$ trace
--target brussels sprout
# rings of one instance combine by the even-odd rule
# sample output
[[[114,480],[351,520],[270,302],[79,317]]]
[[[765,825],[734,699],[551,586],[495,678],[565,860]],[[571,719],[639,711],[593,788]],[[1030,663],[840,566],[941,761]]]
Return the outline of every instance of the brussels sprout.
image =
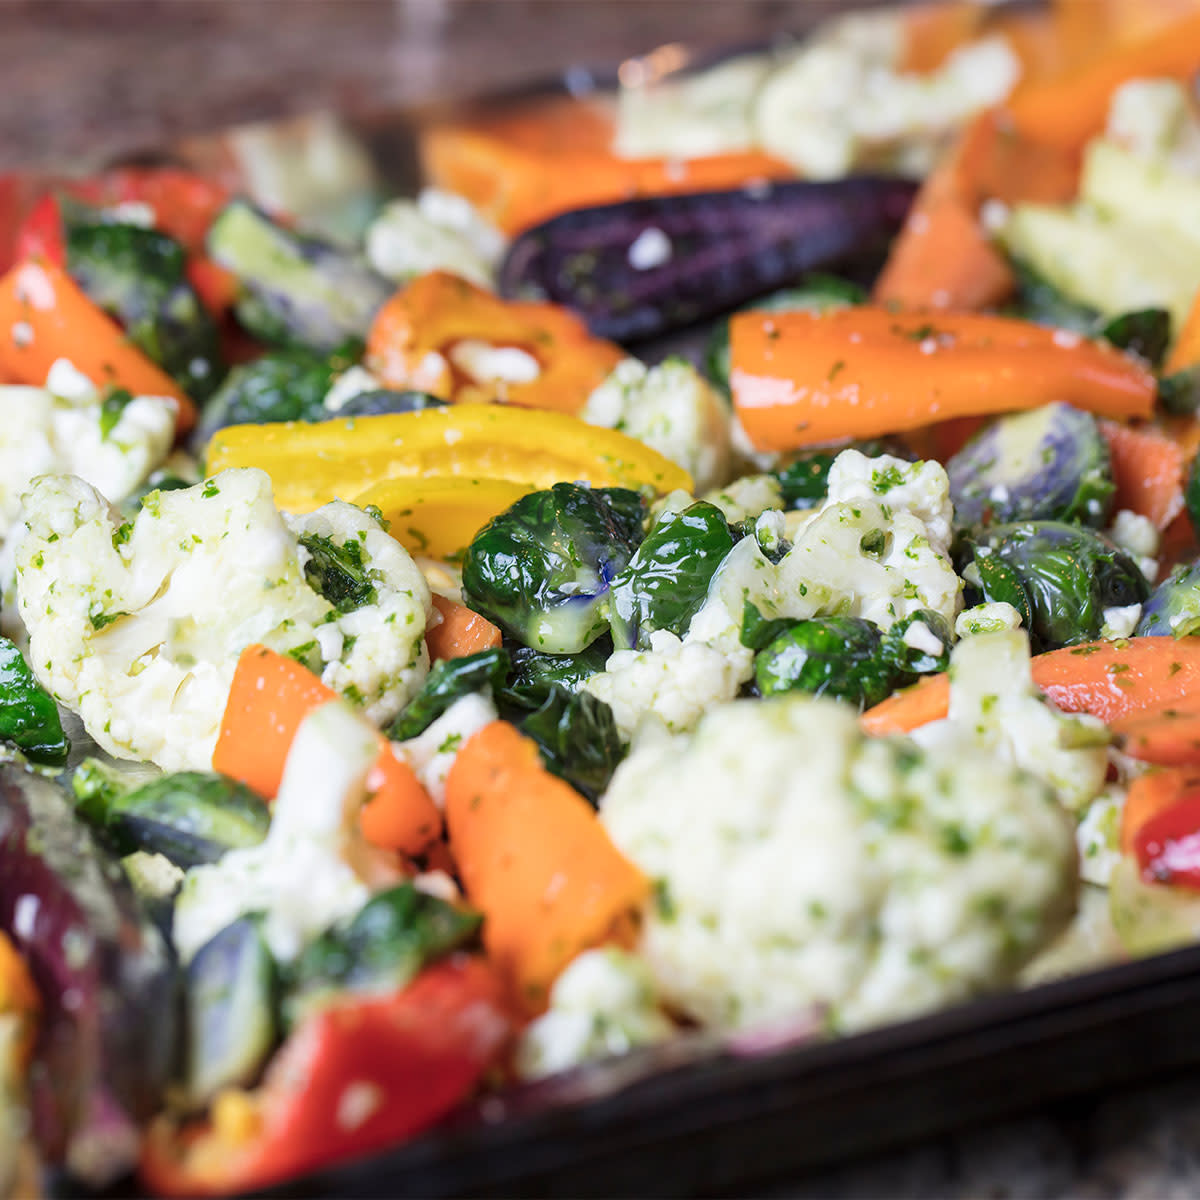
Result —
[[[1136,354],[1155,367],[1161,364],[1171,338],[1171,319],[1168,311],[1160,308],[1149,308],[1123,313],[1099,325],[1094,335],[1122,350]]]
[[[1184,493],[1186,510],[1194,532],[1200,535],[1200,453],[1193,458],[1185,485]]]
[[[1137,636],[1168,635],[1183,637],[1200,632],[1200,559],[1190,564],[1177,566],[1157,585],[1144,605],[1141,617],[1135,631]]]
[[[1028,520],[1057,520],[1099,527],[1107,520],[1115,491],[1109,447],[1092,415],[1060,402],[998,419],[972,438],[946,465],[957,525],[968,528]]]
[[[1200,408],[1200,365],[1184,368],[1159,379],[1157,390],[1157,403],[1161,409],[1171,415],[1188,416],[1195,416]]]
[[[0,741],[16,746],[31,760],[57,766],[65,762],[69,749],[55,701],[39,684],[18,647],[6,637],[0,637]]]
[[[745,307],[742,311],[803,311],[824,312],[866,302],[866,294],[859,285],[835,276],[815,273],[807,276],[799,285],[772,293]],[[717,323],[706,347],[704,363],[706,374],[722,393],[729,395],[730,352],[729,321],[725,319]]]
[[[668,630],[682,637],[706,597],[709,583],[720,562],[727,556],[736,541],[720,508],[701,500],[678,512],[667,512],[650,531],[623,570],[613,580],[609,595],[609,615],[614,644],[617,649],[649,648],[649,635],[657,630]]]
[[[550,653],[576,654],[606,631],[608,590],[614,578],[624,569],[641,540],[645,506],[638,493],[625,489],[595,489],[572,483],[560,483],[549,489],[528,494],[486,524],[467,548],[462,567],[462,594],[468,606],[489,618],[522,643]]]
[[[614,648],[610,637],[603,636],[576,655],[554,655],[516,644],[510,646],[511,671],[507,682],[509,687],[521,688],[540,683],[557,683],[575,692],[586,680],[603,671]]]
[[[1054,521],[1031,521],[990,527],[976,536],[973,551],[985,600],[1015,602],[1038,649],[1047,650],[1099,638],[1105,622],[1105,609],[1145,602],[1149,585],[1135,562],[1108,539],[1092,530]],[[1017,603],[1010,586],[1017,586],[1024,597],[1024,605]],[[1002,571],[998,574],[991,559],[998,559]],[[1009,586],[996,586],[997,577],[1007,581]]]
[[[93,302],[120,322],[129,340],[173,378],[188,395],[200,402],[211,396],[225,371],[220,359],[216,326],[186,276],[186,252],[176,240],[151,228],[91,220],[78,223],[68,217],[66,224],[66,263],[68,271]]]
[[[606,788],[613,772],[624,757],[624,749],[610,705],[586,691],[572,692],[559,684],[546,682],[517,689],[504,688],[495,695],[502,715],[538,744],[546,768],[569,783],[593,803]]]
[[[211,257],[237,277],[244,293],[235,308],[239,321],[252,333],[270,343],[330,352],[351,337],[365,337],[375,313],[395,290],[393,285],[374,273],[361,258],[331,244],[282,227],[243,200],[234,200],[219,213],[209,229],[206,246]]]
[[[862,708],[869,707],[887,697],[896,685],[897,671],[883,654],[883,638],[878,628],[866,620],[850,617],[826,617],[796,622],[792,628],[775,638],[757,656],[755,662],[755,680],[761,695],[768,696],[790,691],[802,691],[848,701]]]
[[[503,686],[510,667],[510,658],[505,650],[497,648],[438,662],[433,666],[420,690],[395,720],[388,735],[394,740],[405,740],[417,737],[462,697],[486,690],[494,692]]]
[[[774,473],[783,493],[784,506],[789,509],[806,509],[818,506],[828,495],[828,472],[838,455],[847,449],[856,449],[869,458],[887,454],[911,460],[912,456],[904,447],[891,440],[877,439],[850,443],[827,450],[808,451]]]
[[[947,620],[940,614],[927,609],[920,609],[897,621],[883,634],[881,650],[884,661],[891,664],[899,676],[912,676],[947,671],[950,664],[950,648],[954,640],[953,632]]]

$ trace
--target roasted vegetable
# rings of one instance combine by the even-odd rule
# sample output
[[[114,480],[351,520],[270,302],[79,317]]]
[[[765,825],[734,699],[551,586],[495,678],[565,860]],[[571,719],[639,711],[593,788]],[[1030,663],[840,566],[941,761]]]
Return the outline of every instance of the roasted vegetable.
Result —
[[[1005,601],[1017,607],[1037,649],[1043,651],[1090,641],[1100,636],[1105,624],[1105,610],[1145,602],[1149,586],[1136,563],[1108,539],[1094,531],[1054,521],[1031,521],[990,527],[976,536],[973,545],[974,564],[981,578],[980,590],[986,601]]]
[[[828,309],[866,302],[866,293],[858,285],[835,276],[814,274],[802,280],[798,285],[772,293],[753,302],[746,308],[768,311],[790,311],[797,310],[824,311]],[[719,322],[710,337],[705,352],[704,367],[709,379],[727,395],[729,391],[729,324],[727,319]]]
[[[496,693],[501,715],[537,743],[545,769],[565,780],[594,803],[607,786],[625,751],[611,708],[606,702],[585,691],[572,691],[558,683],[542,682],[519,688],[507,688]]]
[[[609,593],[609,620],[616,649],[648,648],[650,633],[664,629],[681,636],[686,633],[693,615],[704,602],[712,575],[733,547],[735,539],[722,511],[714,505],[700,500],[680,512],[668,512],[654,526],[612,583]]]
[[[43,1023],[30,1079],[34,1131],[46,1162],[67,1165],[75,1176],[96,1187],[110,1182],[129,1169],[137,1153],[139,1122],[159,1109],[175,1046],[174,968],[164,940],[144,916],[120,866],[97,842],[58,785],[14,766],[1,766],[0,785],[0,924],[30,967],[43,1004]]]
[[[1190,366],[1162,376],[1159,381],[1157,399],[1159,407],[1168,414],[1182,416],[1195,416],[1200,409],[1200,366]]]
[[[582,683],[592,676],[604,670],[606,662],[613,652],[611,638],[603,635],[577,654],[565,655],[548,654],[539,650],[514,643],[508,647],[511,661],[511,670],[507,680],[508,686],[516,688],[526,687],[539,682],[558,683],[572,691],[578,690]]]
[[[956,524],[967,528],[1029,520],[1053,520],[1102,527],[1108,519],[1115,491],[1109,446],[1092,415],[1061,403],[999,418],[974,437],[946,463]]]
[[[1189,564],[1178,564],[1154,589],[1145,603],[1135,633],[1140,636],[1167,635],[1177,637],[1189,636],[1200,631],[1200,559]]]
[[[1155,367],[1161,365],[1171,338],[1171,315],[1163,308],[1146,308],[1123,313],[1098,325],[1094,334],[1120,349],[1137,354]]]
[[[234,311],[245,328],[268,343],[306,347],[315,351],[332,352],[349,338],[366,338],[373,316],[393,292],[394,286],[377,275],[360,258],[317,238],[304,236],[277,224],[245,201],[235,199],[219,214],[208,231],[206,243],[209,256],[236,276],[243,291]]]
[[[256,916],[244,916],[222,930],[198,950],[188,965],[185,982],[186,1032],[184,1092],[189,1105],[203,1106],[225,1088],[252,1086],[278,1040],[278,973]]]
[[[831,182],[770,183],[753,189],[649,197],[566,213],[524,232],[513,241],[499,271],[499,286],[504,295],[547,299],[575,309],[596,335],[622,341],[654,336],[727,311],[803,277],[807,273],[882,249],[904,218],[916,188],[902,179],[861,177]]]
[[[134,225],[89,221],[67,221],[66,268],[90,299],[122,325],[130,342],[166,371],[193,400],[202,402],[216,390],[224,371],[219,351],[216,325],[186,275],[187,257],[183,245],[164,233]]]
[[[462,697],[482,691],[494,691],[503,686],[510,667],[509,655],[504,649],[489,649],[481,652],[443,660],[434,664],[420,690],[395,720],[389,732],[391,740],[406,740],[418,736]]]
[[[464,601],[524,644],[552,653],[577,653],[607,630],[607,596],[610,584],[628,562],[641,539],[645,504],[636,492],[619,488],[595,489],[562,482],[547,490],[529,493],[487,524],[470,543],[463,562],[462,587]]]
[[[0,741],[15,745],[31,760],[52,765],[62,764],[66,759],[70,745],[63,732],[58,709],[52,697],[40,686],[17,646],[7,638],[0,637]]]
[[[480,928],[479,913],[455,906],[420,891],[407,882],[373,896],[350,920],[329,930],[304,950],[287,972],[284,1010],[287,1026],[293,1026],[320,1007],[344,993],[395,993],[404,987],[424,966],[473,940]]]

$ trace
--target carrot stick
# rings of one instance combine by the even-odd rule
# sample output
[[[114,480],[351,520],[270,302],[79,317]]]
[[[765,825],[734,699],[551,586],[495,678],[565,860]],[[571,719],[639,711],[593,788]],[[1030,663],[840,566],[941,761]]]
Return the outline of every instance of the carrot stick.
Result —
[[[1127,715],[1113,722],[1111,730],[1121,738],[1121,746],[1125,753],[1138,760],[1166,766],[1181,766],[1200,767],[1200,701],[1193,699],[1170,703],[1149,711]]]
[[[289,750],[301,721],[315,708],[339,697],[337,693],[301,664],[262,645],[251,645],[241,652],[213,754],[213,769],[239,780],[265,798],[272,799],[277,794]],[[363,834],[375,844],[417,855],[440,833],[440,821],[433,803],[408,765],[397,760],[385,738],[379,734],[380,754],[366,782],[371,795],[362,812]]]
[[[445,811],[450,843],[469,901],[484,913],[484,947],[526,1007],[536,1012],[545,1006],[547,992],[555,977],[578,952],[603,941],[644,898],[648,882],[613,845],[593,810],[569,785],[544,770],[536,744],[505,722],[493,722],[474,735],[458,754],[447,777]]]
[[[864,438],[902,432],[950,418],[1026,409],[1059,399],[1107,416],[1148,416],[1153,406],[1157,382],[1142,362],[1111,347],[1012,318],[970,312],[902,317],[881,308],[855,307],[823,313],[750,311],[735,315],[730,323],[733,404],[755,449],[779,451],[850,437]]]
[[[1157,814],[1173,806],[1189,792],[1200,786],[1200,776],[1194,769],[1178,768],[1168,768],[1160,770],[1151,770],[1133,780],[1128,790],[1121,816],[1119,842],[1122,854],[1135,854],[1137,836],[1142,827]]]
[[[1200,640],[1156,636],[1096,642],[1056,650],[1032,657],[1032,679],[1057,707],[1067,712],[1089,713],[1109,724],[1179,704],[1192,692],[1200,692]],[[862,714],[861,727],[872,735],[903,733],[948,715],[949,681],[945,674],[927,677],[913,687],[896,694]]]
[[[1160,530],[1165,530],[1184,509],[1184,487],[1189,458],[1181,443],[1165,432],[1152,427],[1136,429],[1110,421],[1102,421],[1101,430],[1109,445],[1116,492],[1115,504],[1117,509],[1129,509],[1152,520]]]
[[[185,434],[195,423],[195,406],[168,375],[127,341],[119,326],[96,306],[62,268],[43,261],[22,262],[0,279],[0,372],[20,382],[41,386],[53,362],[64,357],[99,387],[115,385],[137,395],[167,397],[175,404],[177,431]]]
[[[1125,82],[1139,78],[1187,78],[1200,68],[1200,13],[1194,13],[1173,22],[1140,39],[1126,43],[1083,64],[1044,81],[1036,81],[1018,89],[1007,109],[1017,132],[1037,142],[1067,151],[1079,151],[1091,137],[1103,131],[1113,93]]]
[[[481,615],[446,597],[433,594],[433,605],[442,618],[441,623],[427,627],[426,642],[431,661],[462,657],[501,646],[502,634],[500,629]]]
[[[1183,325],[1178,332],[1163,369],[1163,374],[1170,374],[1189,367],[1200,365],[1200,289],[1195,296]]]

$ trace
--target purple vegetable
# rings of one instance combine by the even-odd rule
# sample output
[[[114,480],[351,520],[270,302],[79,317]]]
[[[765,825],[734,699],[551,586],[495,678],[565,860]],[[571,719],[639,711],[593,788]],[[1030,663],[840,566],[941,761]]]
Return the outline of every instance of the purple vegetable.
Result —
[[[44,1158],[51,1164],[62,1164],[87,1184],[102,1185],[121,1175],[137,1160],[138,1122],[156,1111],[172,1065],[176,1032],[174,963],[160,934],[145,918],[118,862],[98,844],[58,785],[14,766],[0,766],[0,925],[29,964],[43,1003],[42,1023],[30,1079],[35,1133]]]
[[[896,178],[860,177],[836,181],[759,184],[735,190],[644,198],[565,213],[523,233],[514,240],[500,269],[499,285],[502,295],[545,299],[576,309],[595,335],[625,341],[658,335],[722,313],[799,279],[805,273],[877,254],[901,225],[915,192],[915,183]]]

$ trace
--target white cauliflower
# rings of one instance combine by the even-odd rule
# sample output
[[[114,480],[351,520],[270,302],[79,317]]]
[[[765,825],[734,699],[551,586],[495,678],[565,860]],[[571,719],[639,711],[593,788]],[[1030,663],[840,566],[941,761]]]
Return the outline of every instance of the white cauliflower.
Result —
[[[738,701],[707,713],[692,736],[653,741],[636,748],[618,769],[602,802],[600,818],[617,846],[654,881],[654,899],[646,910],[640,947],[667,1005],[709,1026],[738,1029],[823,1011],[834,1030],[845,1031],[903,1018],[1008,982],[1030,956],[1065,924],[1073,907],[1077,883],[1072,823],[1043,782],[979,749],[923,752],[904,740],[868,739],[859,731],[855,711],[833,701],[790,695],[766,701]]]
[[[1152,583],[1156,580],[1159,570],[1158,555],[1161,548],[1161,537],[1157,526],[1148,518],[1130,510],[1120,508],[1113,518],[1111,526],[1106,532],[1109,539],[1133,558],[1146,578]]]
[[[287,758],[267,837],[259,845],[229,851],[216,863],[199,866],[188,871],[174,911],[173,940],[182,959],[186,962],[214,935],[245,913],[263,913],[263,933],[277,961],[290,961],[317,935],[334,923],[357,912],[376,888],[395,882],[398,877],[388,857],[365,843],[358,816],[367,796],[366,780],[378,756],[378,737],[372,726],[341,701],[332,701],[315,709],[299,726]]]
[[[407,762],[439,809],[444,806],[446,778],[458,752],[472,736],[486,725],[498,719],[498,712],[491,699],[479,692],[462,696],[419,735],[405,741],[395,741],[390,744],[397,757]]]
[[[1183,82],[1170,78],[1131,79],[1116,89],[1110,102],[1106,131],[1106,137],[1141,158],[1162,163],[1171,169],[1186,174],[1200,174],[1200,119]]]
[[[1103,723],[1091,716],[1064,714],[1045,697],[1032,681],[1028,636],[1021,630],[976,635],[960,641],[951,655],[949,716],[916,730],[912,738],[925,747],[978,749],[1030,772],[1052,788],[1061,804],[1073,812],[1082,812],[1100,792],[1107,776],[1109,735]]]
[[[1117,785],[1110,785],[1102,790],[1084,809],[1077,826],[1076,837],[1080,860],[1080,873],[1083,882],[1106,887],[1121,856],[1120,841],[1120,825],[1127,789]]]
[[[958,614],[955,625],[956,637],[963,638],[980,634],[1003,632],[1020,628],[1022,619],[1019,611],[1012,605],[1005,601],[980,603]]]
[[[22,496],[33,479],[44,474],[75,474],[94,486],[114,505],[124,500],[167,458],[175,435],[175,401],[145,396],[127,399],[119,393],[107,400],[100,390],[63,358],[52,365],[44,388],[5,385],[0,390],[5,419],[0,426],[0,539],[6,537],[19,516]]]
[[[418,689],[429,667],[423,636],[431,602],[424,580],[407,553],[362,512],[340,501],[289,522],[274,507],[268,475],[255,469],[230,470],[188,489],[150,494],[134,521],[123,524],[96,489],[74,476],[47,476],[35,480],[26,498],[24,523],[14,536],[19,608],[30,635],[30,661],[39,678],[67,708],[79,713],[91,737],[116,757],[150,760],[167,770],[208,768],[239,653],[251,643],[263,643],[302,660],[379,724],[389,720]],[[324,538],[360,565],[367,602],[341,612],[307,582],[300,533]]]
[[[695,490],[701,492],[724,483],[729,475],[731,461],[729,409],[703,377],[686,361],[673,357],[652,368],[631,357],[619,363],[601,385],[592,392],[579,416],[590,424],[620,430],[651,447],[691,473]]]
[[[366,254],[373,268],[388,279],[401,283],[434,270],[449,271],[484,287],[493,287],[495,268],[506,246],[503,235],[484,221],[465,198],[448,192],[427,188],[414,200],[395,200],[386,205],[368,228],[365,240]]]
[[[700,498],[721,509],[729,523],[733,524],[748,519],[756,519],[765,512],[783,508],[782,488],[775,476],[768,474],[757,474],[741,477],[722,488],[712,489]]]
[[[525,1028],[516,1048],[516,1069],[522,1078],[542,1078],[589,1061],[623,1054],[635,1048],[670,1038],[676,1028],[658,1007],[653,977],[641,959],[614,946],[584,952],[572,961],[559,976],[551,989],[549,1010]]]

